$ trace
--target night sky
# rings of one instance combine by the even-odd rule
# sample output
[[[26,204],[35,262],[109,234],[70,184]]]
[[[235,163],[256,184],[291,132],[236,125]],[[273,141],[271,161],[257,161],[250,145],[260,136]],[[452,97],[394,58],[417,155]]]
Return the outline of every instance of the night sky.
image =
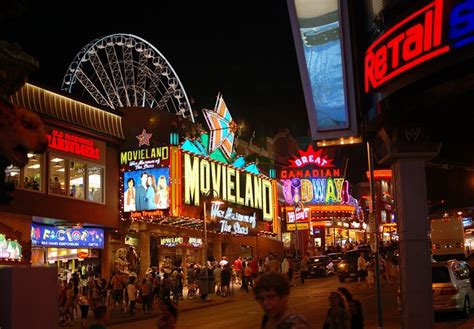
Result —
[[[154,1],[131,1],[124,4],[110,1],[61,1],[57,2],[26,0],[5,0],[0,3],[0,39],[19,43],[25,51],[39,60],[41,69],[30,77],[30,81],[50,89],[59,90],[66,70],[77,53],[94,39],[117,33],[134,34],[146,40],[158,49],[168,60],[180,79],[190,99],[194,100],[193,107],[200,115],[197,120],[203,122],[201,108],[213,108],[218,92],[222,93],[234,119],[239,123],[244,119],[248,127],[240,137],[248,141],[255,130],[257,142],[260,137],[275,135],[279,128],[288,127],[294,136],[309,136],[309,127],[287,8],[286,0],[264,1],[184,1],[180,0]],[[348,159],[348,175],[354,183],[364,180],[367,167],[365,147],[361,146],[340,148],[333,151],[342,167]],[[453,143],[444,143],[442,151],[443,161],[452,162],[467,156],[467,161],[462,162],[471,164],[472,152],[463,152],[459,150],[466,139],[462,139],[461,146],[456,138]],[[454,127],[445,125],[436,132],[452,138],[460,133],[444,133]],[[447,197],[451,193],[444,192],[435,198]]]
[[[134,34],[146,40],[158,49],[168,60],[180,79],[189,97],[194,100],[193,108],[199,112],[203,108],[213,108],[218,92],[222,93],[231,113],[238,122],[243,119],[251,126],[246,132],[249,136],[254,129],[260,135],[271,135],[280,127],[289,127],[288,119],[293,119],[292,130],[296,135],[304,135],[308,133],[307,117],[286,4],[285,0],[268,1],[241,2],[211,1],[133,1],[122,4],[110,1],[70,1],[48,2],[28,0],[20,1],[7,0],[2,6],[9,10],[3,10],[6,15],[1,17],[0,39],[17,42],[25,51],[39,60],[40,68],[29,80],[45,87],[59,90],[66,70],[76,54],[87,44],[97,38],[116,33]]]

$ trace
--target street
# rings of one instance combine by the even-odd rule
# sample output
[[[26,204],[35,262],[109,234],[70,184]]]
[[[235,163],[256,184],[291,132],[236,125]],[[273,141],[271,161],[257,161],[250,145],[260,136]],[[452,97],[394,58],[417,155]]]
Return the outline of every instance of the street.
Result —
[[[336,290],[339,286],[344,286],[352,292],[355,298],[360,300],[363,304],[366,328],[377,328],[376,292],[374,287],[368,289],[364,284],[359,288],[356,281],[339,282],[336,276],[331,276],[327,278],[316,278],[308,279],[305,284],[292,288],[289,305],[291,309],[304,315],[310,324],[311,328],[322,328],[323,323],[328,307],[327,299],[330,292]],[[210,328],[214,329],[221,328],[259,328],[262,315],[261,309],[254,299],[252,293],[239,292],[236,293],[235,301],[218,305],[211,305],[205,308],[188,310],[180,313],[178,319],[178,329],[199,328]],[[388,329],[400,328],[400,315],[397,309],[396,300],[396,284],[383,287],[382,303],[383,307],[383,327]],[[474,321],[474,314],[468,319],[463,319],[457,314],[436,315],[435,329],[460,328],[471,328]],[[111,325],[114,329],[144,329],[155,328],[156,318],[134,322]],[[222,297],[212,296],[213,299],[222,299]]]

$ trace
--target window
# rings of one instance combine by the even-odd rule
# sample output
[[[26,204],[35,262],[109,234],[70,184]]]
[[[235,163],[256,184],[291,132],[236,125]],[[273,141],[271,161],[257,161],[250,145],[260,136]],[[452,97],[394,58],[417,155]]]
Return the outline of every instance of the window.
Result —
[[[65,159],[61,158],[62,157],[57,157],[51,154],[50,157],[50,177],[49,182],[50,180],[49,192],[53,194],[66,195],[66,185],[65,180],[66,172]]]
[[[432,267],[432,283],[447,283],[451,281],[448,268],[447,267],[443,267],[439,266],[441,267]]]
[[[73,161],[69,161],[70,166],[69,175],[69,196],[80,199],[84,199],[85,197],[84,185],[85,179],[85,170],[86,166],[84,163]]]
[[[12,165],[8,166],[5,171],[6,181],[14,184],[15,188],[20,188],[33,190],[38,191],[43,191],[42,185],[43,169],[43,157],[44,156],[32,153],[28,153],[29,160],[23,169]]]
[[[19,168],[12,165],[10,165],[5,169],[6,181],[6,182],[11,183],[13,183],[16,188],[19,187],[20,177],[20,170]]]
[[[28,153],[29,162],[25,167],[23,173],[23,183],[22,188],[29,189],[38,191],[42,191],[42,162],[43,156],[32,153]]]
[[[78,199],[104,203],[104,168],[97,165],[79,161],[72,159],[66,159],[58,155],[50,154],[50,182],[49,193],[61,195]]]
[[[104,169],[100,167],[94,166],[90,166],[87,168],[88,188],[87,199],[91,201],[98,202],[103,202],[103,185]]]

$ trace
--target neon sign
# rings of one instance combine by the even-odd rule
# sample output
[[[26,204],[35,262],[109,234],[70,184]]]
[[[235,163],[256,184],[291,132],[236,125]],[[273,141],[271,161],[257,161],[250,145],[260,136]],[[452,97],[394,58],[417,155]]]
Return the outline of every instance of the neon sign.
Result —
[[[179,246],[183,244],[183,237],[162,237],[164,238],[160,238],[160,245],[166,247],[174,247]]]
[[[333,159],[329,159],[327,155],[322,155],[322,150],[314,151],[311,145],[304,151],[298,150],[300,156],[289,160],[290,166],[281,170],[280,175],[281,181],[283,188],[283,193],[286,203],[293,205],[301,203],[308,204],[337,204],[346,203],[350,200],[348,191],[349,183],[344,178],[340,177],[340,169],[334,167]],[[292,215],[296,218],[296,214]]]
[[[212,204],[211,209],[211,219],[219,219],[219,231],[222,233],[232,233],[245,235],[249,235],[249,228],[255,229],[257,225],[256,213],[249,215],[245,215],[237,212],[233,210],[233,208],[229,207],[225,210],[220,210],[220,205],[216,204]]]
[[[314,151],[312,145],[309,145],[306,151],[297,150],[301,156],[289,160],[290,164],[289,168],[290,167],[295,168],[299,168],[307,165],[312,164],[316,165],[320,167],[335,167],[332,163],[332,159],[328,159],[327,155],[322,156],[322,149],[318,150],[319,151]]]
[[[288,211],[287,214],[287,223],[304,222],[308,221],[309,219],[309,209],[305,208],[303,209],[297,209],[294,211]]]
[[[31,237],[32,245],[41,246],[46,246],[66,248],[95,248],[104,249],[104,230],[100,228],[65,228],[50,226],[40,225],[33,223],[31,229]]]
[[[82,137],[72,134],[63,132],[59,130],[53,129],[51,133],[47,135],[49,148],[54,149],[73,154],[96,160],[99,160],[100,156],[99,148],[94,146],[94,141],[90,139]]]
[[[227,165],[218,163],[189,154],[183,152],[184,162],[184,203],[189,205],[200,206],[200,197],[206,195],[211,189],[216,191],[219,199],[232,203],[248,207],[262,210],[264,220],[272,220],[273,216],[272,198],[273,192],[273,188],[271,180],[243,171]]]
[[[394,26],[377,39],[367,50],[365,56],[365,92],[369,92],[408,70],[426,61],[448,52],[453,48],[459,47],[474,42],[474,4],[474,0],[454,1],[433,0],[433,2],[415,12]],[[448,39],[446,38],[443,23],[449,21]]]
[[[131,165],[135,165],[150,159],[155,159],[160,160],[158,163],[163,160],[169,160],[169,149],[168,145],[163,147],[157,147],[153,148],[128,151],[121,152],[120,157],[120,164],[122,165],[127,164]],[[138,169],[147,169],[145,168],[135,168]]]

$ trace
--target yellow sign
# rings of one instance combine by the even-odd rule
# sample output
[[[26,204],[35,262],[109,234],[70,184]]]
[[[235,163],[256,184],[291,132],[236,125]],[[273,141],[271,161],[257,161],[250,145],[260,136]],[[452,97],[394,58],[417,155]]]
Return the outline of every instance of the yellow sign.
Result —
[[[271,180],[237,169],[237,168],[185,153],[183,153],[184,163],[184,203],[189,205],[200,206],[200,197],[207,195],[212,189],[218,193],[217,198],[227,202],[262,210],[262,216],[264,220],[273,220],[273,185]]]
[[[297,227],[295,227],[295,224],[287,224],[287,231],[295,231],[296,229],[299,230],[308,230],[310,226],[309,227],[309,223],[296,223]]]

